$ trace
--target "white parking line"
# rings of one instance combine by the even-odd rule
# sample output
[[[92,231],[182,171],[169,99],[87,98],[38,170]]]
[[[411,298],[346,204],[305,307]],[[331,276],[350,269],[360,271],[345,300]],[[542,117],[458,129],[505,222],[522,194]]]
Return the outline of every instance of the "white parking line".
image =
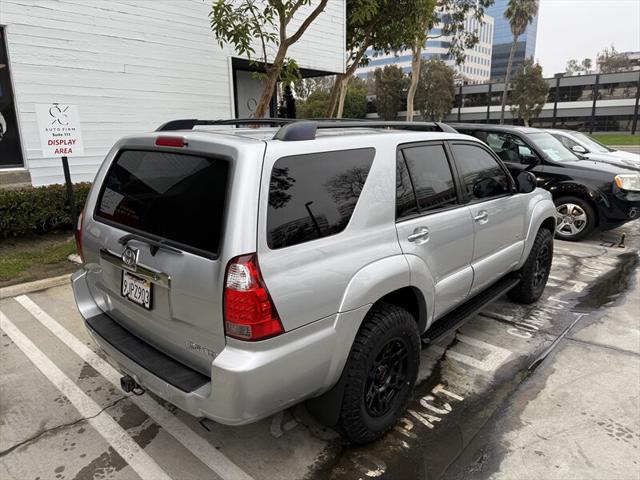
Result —
[[[250,476],[242,470],[223,454],[196,433],[184,423],[147,395],[142,396],[133,396],[129,398],[135,404],[215,473],[225,480],[253,480]],[[101,358],[43,310],[27,296],[23,295],[14,299],[68,347],[103,376],[108,381],[120,389],[120,379],[122,375],[108,363]]]
[[[133,469],[143,480],[172,480],[167,474],[127,433],[116,421],[78,387],[13,324],[4,313],[0,312],[0,327],[9,337],[12,341],[48,379],[71,403],[90,424],[114,449]]]
[[[453,350],[446,350],[438,345],[434,345],[430,347],[434,353],[440,354],[446,353],[447,357],[468,365],[485,372],[491,372],[495,371],[514,353],[508,350],[459,333],[455,335],[459,341],[480,349],[491,352],[480,360]]]

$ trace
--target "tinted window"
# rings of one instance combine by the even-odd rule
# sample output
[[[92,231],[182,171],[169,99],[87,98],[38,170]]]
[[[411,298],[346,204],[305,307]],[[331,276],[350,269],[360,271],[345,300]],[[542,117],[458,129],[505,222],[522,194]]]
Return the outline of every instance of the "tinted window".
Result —
[[[228,163],[223,160],[197,156],[160,152],[124,151],[115,160],[107,175],[95,212],[95,216],[131,231],[138,231],[169,240],[181,246],[216,255],[218,250],[226,191]]]
[[[450,167],[444,149],[443,145],[431,145],[406,148],[402,150],[418,202],[418,208],[421,213],[432,210],[443,208],[457,203],[457,196]]]
[[[452,149],[457,165],[464,182],[464,189],[471,200],[484,199],[501,195],[509,192],[509,185],[507,176],[502,168],[490,154],[480,147],[472,145],[458,144],[453,144]]]
[[[397,155],[396,170],[396,219],[400,219],[414,215],[420,212],[419,210],[414,191],[404,157],[401,151],[398,151]]]
[[[505,133],[490,132],[486,134],[486,142],[490,147],[504,162],[519,163],[527,163],[526,158],[527,157],[535,156],[531,149],[517,136]]]
[[[360,149],[356,150],[328,152],[287,157],[277,160],[273,168],[270,181],[267,222],[267,241],[270,248],[276,249],[335,234],[345,229],[350,219],[368,175],[375,153],[375,149]]]

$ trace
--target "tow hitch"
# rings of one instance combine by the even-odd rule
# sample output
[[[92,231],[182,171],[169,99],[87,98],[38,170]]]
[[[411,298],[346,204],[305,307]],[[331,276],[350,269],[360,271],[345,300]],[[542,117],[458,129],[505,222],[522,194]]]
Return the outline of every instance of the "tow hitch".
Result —
[[[130,375],[126,375],[120,378],[120,382],[121,388],[124,392],[128,393],[132,393],[139,396],[145,393],[145,391]]]

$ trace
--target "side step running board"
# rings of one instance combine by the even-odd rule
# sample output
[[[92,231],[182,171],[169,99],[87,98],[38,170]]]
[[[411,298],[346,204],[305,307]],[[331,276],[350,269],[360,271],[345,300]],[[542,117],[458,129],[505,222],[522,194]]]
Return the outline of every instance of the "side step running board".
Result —
[[[461,305],[438,320],[423,334],[422,339],[424,343],[433,343],[441,339],[452,331],[456,330],[460,327],[475,314],[477,313],[489,303],[500,297],[513,288],[520,280],[520,274],[512,274],[505,277]]]

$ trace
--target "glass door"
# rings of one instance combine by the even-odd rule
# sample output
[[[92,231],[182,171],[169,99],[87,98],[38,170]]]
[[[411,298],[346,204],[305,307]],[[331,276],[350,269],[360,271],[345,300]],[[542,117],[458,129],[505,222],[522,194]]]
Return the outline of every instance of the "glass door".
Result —
[[[3,27],[0,27],[0,168],[23,167],[23,158],[18,128],[16,111],[11,81],[8,58],[5,40],[5,32]]]

